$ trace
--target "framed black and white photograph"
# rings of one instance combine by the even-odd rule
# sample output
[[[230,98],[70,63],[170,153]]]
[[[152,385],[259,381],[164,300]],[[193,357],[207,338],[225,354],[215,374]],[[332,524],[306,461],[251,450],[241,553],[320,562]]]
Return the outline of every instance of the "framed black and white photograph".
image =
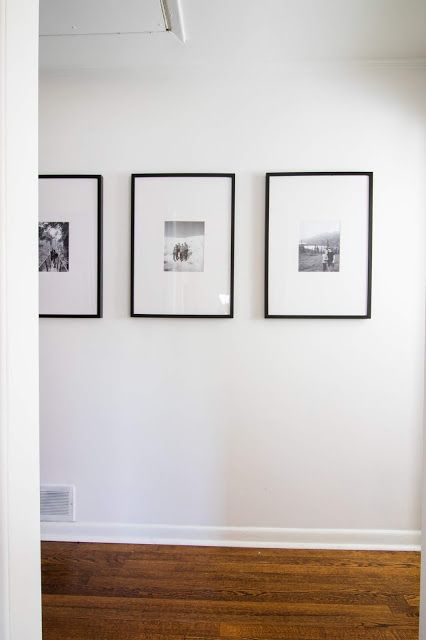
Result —
[[[233,318],[234,205],[235,201],[235,174],[132,174],[131,247],[131,317],[186,317]]]
[[[265,318],[371,318],[372,210],[373,173],[369,172],[311,172],[307,173],[266,173],[265,293]]]
[[[102,318],[102,177],[98,175],[41,175],[39,181],[39,219],[38,232],[39,254],[39,299],[40,317],[73,317]]]

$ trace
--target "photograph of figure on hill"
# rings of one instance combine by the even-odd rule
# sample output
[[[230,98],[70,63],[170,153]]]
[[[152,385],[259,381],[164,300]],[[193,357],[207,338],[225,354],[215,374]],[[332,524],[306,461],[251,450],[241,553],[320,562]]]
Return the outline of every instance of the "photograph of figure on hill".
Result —
[[[318,221],[303,221],[300,226],[299,251],[299,261],[298,268],[299,272],[310,272],[314,271],[323,272],[339,272],[340,268],[340,221],[333,221],[322,220]]]

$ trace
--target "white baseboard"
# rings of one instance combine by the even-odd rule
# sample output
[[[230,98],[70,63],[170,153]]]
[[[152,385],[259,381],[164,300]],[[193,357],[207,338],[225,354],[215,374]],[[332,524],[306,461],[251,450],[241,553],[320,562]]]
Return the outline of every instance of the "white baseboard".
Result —
[[[378,530],[356,529],[306,529],[247,527],[221,527],[109,523],[68,522],[63,523],[43,522],[41,528],[43,541],[91,542],[108,543],[157,544],[204,546],[223,546],[277,548],[370,550],[420,550],[421,532],[416,530]]]

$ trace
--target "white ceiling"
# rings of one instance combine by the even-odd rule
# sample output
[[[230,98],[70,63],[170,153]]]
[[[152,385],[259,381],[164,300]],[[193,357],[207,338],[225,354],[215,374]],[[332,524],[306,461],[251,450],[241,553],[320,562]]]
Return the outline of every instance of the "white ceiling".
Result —
[[[184,45],[171,33],[155,27],[160,21],[155,0],[73,0],[73,8],[81,7],[85,25],[90,23],[90,29],[126,30],[133,24],[150,32],[141,35],[53,36],[40,38],[40,61],[42,69],[105,68],[125,69],[157,64],[170,66],[207,65],[252,65],[262,67],[272,63],[299,60],[411,60],[420,63],[426,61],[426,0],[181,0],[181,4],[187,39]],[[43,13],[50,4],[51,16],[42,15],[42,22],[51,33],[72,23],[83,24],[78,15],[58,12],[56,8],[70,4],[70,0],[42,0]],[[97,18],[89,16],[89,6],[97,5],[96,17],[102,18],[103,28],[95,24]],[[123,8],[127,5],[139,16]],[[120,10],[117,15],[116,8],[119,4]]]

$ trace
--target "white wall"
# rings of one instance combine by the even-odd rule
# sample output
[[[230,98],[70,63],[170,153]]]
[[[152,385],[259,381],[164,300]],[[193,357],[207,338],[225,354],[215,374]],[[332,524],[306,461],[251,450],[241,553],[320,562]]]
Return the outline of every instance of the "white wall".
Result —
[[[420,469],[423,390],[425,144],[424,127],[425,70],[384,66],[284,69],[275,64],[261,70],[194,66],[187,68],[148,67],[138,73],[74,71],[66,75],[44,74],[41,81],[40,172],[95,172],[104,174],[104,320],[41,320],[41,376],[42,482],[76,484],[77,517],[86,538],[113,529],[86,523],[168,524],[176,538],[177,526],[278,528],[270,540],[286,542],[285,529],[380,530],[374,540],[383,545],[402,530],[420,529]],[[374,170],[373,308],[372,320],[263,320],[264,172],[295,170]],[[236,315],[235,320],[129,319],[130,173],[146,171],[236,171]],[[357,542],[355,530],[343,537],[335,531],[325,535],[323,542]],[[45,535],[79,537],[71,525]],[[418,539],[402,533],[402,543]],[[251,538],[260,540],[261,532],[250,531]]]

